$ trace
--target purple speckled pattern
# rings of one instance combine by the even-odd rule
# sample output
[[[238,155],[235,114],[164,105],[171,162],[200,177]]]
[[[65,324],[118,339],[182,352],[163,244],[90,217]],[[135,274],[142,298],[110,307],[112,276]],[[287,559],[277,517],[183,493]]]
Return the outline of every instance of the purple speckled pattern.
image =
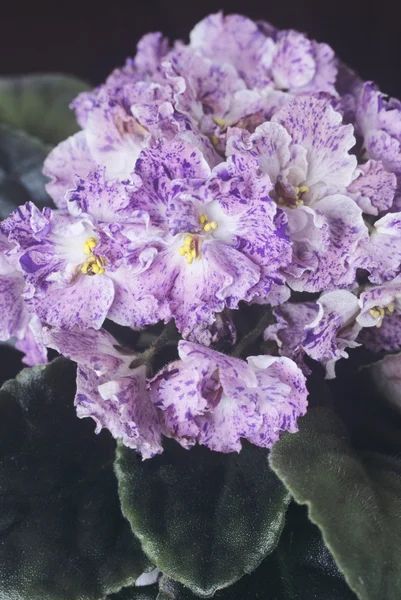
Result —
[[[150,401],[147,389],[145,364],[133,369],[131,365],[136,355],[121,352],[117,342],[109,333],[102,329],[98,330],[89,329],[84,332],[78,330],[60,331],[46,327],[43,335],[47,346],[52,348],[78,363],[77,378],[77,388],[75,402],[77,413],[80,418],[90,417],[95,421],[97,434],[103,427],[109,430],[115,438],[122,440],[125,445],[138,450],[144,458],[149,458],[162,451],[161,441],[162,425],[157,410]]]
[[[306,326],[306,336],[302,345],[304,350],[309,356],[325,365],[328,378],[333,378],[335,374],[335,363],[341,358],[347,358],[346,348],[358,347],[356,339],[361,328],[356,319],[359,313],[359,306],[357,296],[346,290],[338,290],[322,294],[317,302],[318,312],[314,319]]]
[[[194,343],[181,341],[179,345],[180,360],[169,365],[154,377],[150,385],[151,402],[164,414],[166,435],[175,439],[186,449],[197,443],[221,452],[238,452],[241,448],[241,438],[246,439],[259,446],[270,448],[283,431],[297,432],[297,419],[306,412],[307,400],[306,380],[299,368],[290,359],[281,357],[259,356],[248,357],[247,361],[229,357]]]
[[[364,82],[337,57],[330,46],[289,28],[281,31],[266,22],[255,22],[245,16],[216,12],[194,26],[187,42],[167,40],[160,32],[146,34],[138,43],[136,53],[92,91],[81,93],[71,104],[81,130],[51,150],[43,169],[55,208],[38,209],[31,201],[17,208],[0,225],[0,341],[12,340],[29,366],[46,362],[48,346],[78,363],[76,407],[79,417],[88,417],[147,458],[162,452],[162,436],[174,438],[186,449],[198,443],[220,452],[240,451],[242,438],[269,449],[283,431],[297,431],[297,419],[307,408],[305,381],[316,361],[325,367],[327,377],[334,377],[336,361],[348,357],[348,349],[361,345],[372,351],[398,351],[401,346],[401,102],[382,93],[373,82]],[[141,341],[153,339],[146,326],[171,322],[179,330],[179,358],[154,375],[153,348],[139,360],[104,330],[110,326],[132,327]],[[246,356],[242,314],[254,310],[263,313],[260,336],[251,343],[275,353],[239,359],[230,355]]]

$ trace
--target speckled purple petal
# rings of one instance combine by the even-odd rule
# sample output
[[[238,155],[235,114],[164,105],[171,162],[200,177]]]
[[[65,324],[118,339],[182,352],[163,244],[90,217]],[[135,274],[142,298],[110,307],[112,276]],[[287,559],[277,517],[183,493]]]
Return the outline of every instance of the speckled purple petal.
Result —
[[[296,419],[307,410],[305,377],[290,359],[264,356],[250,357],[247,362],[232,358],[190,342],[179,342],[180,360],[169,365],[151,381],[151,397],[154,404],[164,412],[166,435],[173,437],[182,445],[187,448],[197,443],[204,445],[215,451],[225,452],[240,451],[242,437],[262,447],[271,447],[283,430],[296,431]]]
[[[273,313],[276,319],[276,323],[268,326],[263,334],[266,341],[275,341],[278,347],[280,356],[285,356],[294,360],[305,373],[308,373],[308,369],[304,363],[303,358],[305,353],[302,346],[305,340],[306,334],[305,328],[316,318],[319,306],[313,302],[292,303],[288,302],[274,309]]]
[[[146,387],[146,374],[144,365],[132,370],[130,365],[135,356],[120,351],[116,340],[104,330],[97,331],[89,330],[83,333],[76,330],[67,332],[48,329],[45,333],[46,344],[78,362],[77,381],[77,389],[75,401],[77,413],[80,418],[91,417],[96,423],[97,434],[102,428],[108,429],[116,439],[121,439],[124,444],[135,449],[142,454],[143,459],[149,458],[162,451],[161,438],[162,427],[157,410],[151,402]]]
[[[370,269],[370,278],[373,283],[381,283],[393,278],[400,273],[401,267],[401,213],[390,213],[375,222],[373,230],[370,235],[370,239],[368,251],[372,259],[373,265]]]
[[[74,182],[76,177],[85,177],[88,173],[96,168],[96,163],[92,156],[86,141],[86,135],[84,131],[81,131],[76,134],[68,138],[53,149],[47,157],[44,163],[43,173],[52,180],[46,185],[47,191],[54,201],[57,207],[61,209],[66,209],[67,205],[65,197],[67,192],[74,188]]]
[[[327,378],[333,378],[335,374],[335,364],[338,359],[349,357],[345,350],[348,347],[352,348],[359,345],[356,340],[361,327],[355,320],[360,311],[357,296],[345,290],[335,290],[337,291],[322,294],[317,302],[318,312],[315,318],[308,326],[306,337],[303,346],[306,353],[312,358],[324,364],[326,368]]]
[[[395,193],[397,180],[395,174],[389,172],[385,170],[382,163],[378,161],[370,160],[359,167],[359,175],[351,184],[347,190],[349,194],[366,214],[377,215],[391,208]]]
[[[308,168],[305,184],[310,187],[319,183],[339,189],[345,188],[351,183],[356,165],[356,157],[348,153],[355,143],[352,125],[343,125],[341,115],[335,111],[327,101],[305,96],[296,98],[273,116],[273,121],[282,125],[291,136],[293,144],[298,144],[306,148]]]

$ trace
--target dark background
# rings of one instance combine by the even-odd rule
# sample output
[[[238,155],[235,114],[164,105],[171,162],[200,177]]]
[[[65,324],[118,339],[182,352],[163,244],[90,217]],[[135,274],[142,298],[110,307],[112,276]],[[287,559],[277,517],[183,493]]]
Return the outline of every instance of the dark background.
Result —
[[[42,71],[58,71],[78,75],[96,84],[100,83],[114,67],[123,63],[126,56],[133,55],[137,41],[145,32],[160,30],[171,38],[185,38],[194,24],[209,13],[222,9],[227,13],[238,12],[255,19],[264,19],[281,28],[294,28],[308,33],[312,38],[329,43],[346,63],[353,67],[363,78],[375,80],[384,92],[401,97],[401,0],[324,0],[230,0],[174,0],[166,1],[148,0],[138,1],[100,0],[96,2],[87,0],[58,2],[16,2],[0,0],[0,74],[24,73]]]

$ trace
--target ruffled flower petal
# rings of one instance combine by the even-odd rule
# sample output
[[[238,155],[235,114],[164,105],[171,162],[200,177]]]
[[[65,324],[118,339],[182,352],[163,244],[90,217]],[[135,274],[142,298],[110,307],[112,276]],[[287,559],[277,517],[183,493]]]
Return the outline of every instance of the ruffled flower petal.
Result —
[[[170,364],[151,381],[150,393],[153,403],[164,412],[166,435],[173,437],[186,448],[198,443],[220,452],[240,451],[242,437],[261,447],[270,448],[284,431],[297,432],[297,418],[306,412],[307,394],[304,375],[290,359],[265,356],[248,357],[248,362],[229,357],[189,342],[179,342],[180,361]]]
[[[108,429],[116,439],[121,439],[125,445],[135,449],[142,454],[143,459],[149,458],[162,451],[161,439],[162,427],[157,411],[151,402],[146,387],[146,372],[144,364],[134,369],[130,366],[135,357],[119,350],[119,346],[116,340],[104,330],[89,330],[85,332],[46,330],[45,335],[46,344],[78,363],[77,380],[77,389],[75,401],[78,418],[91,417],[96,423],[96,433],[104,428]]]

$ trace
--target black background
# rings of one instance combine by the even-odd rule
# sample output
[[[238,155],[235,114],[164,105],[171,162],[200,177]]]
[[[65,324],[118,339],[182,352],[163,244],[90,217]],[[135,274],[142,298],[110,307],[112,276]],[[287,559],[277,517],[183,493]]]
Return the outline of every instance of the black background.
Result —
[[[294,28],[308,33],[312,38],[329,43],[341,57],[365,79],[374,79],[383,91],[391,95],[401,96],[401,0],[372,1],[368,0],[245,0],[241,1],[181,0],[160,1],[154,0],[132,1],[107,0],[87,1],[19,2],[0,0],[0,74],[7,74],[46,71],[60,71],[80,76],[96,84],[100,83],[114,67],[123,63],[126,57],[134,54],[137,41],[145,32],[160,30],[171,38],[185,38],[194,24],[209,13],[222,9],[227,13],[238,12],[255,19],[264,19],[281,28]]]

